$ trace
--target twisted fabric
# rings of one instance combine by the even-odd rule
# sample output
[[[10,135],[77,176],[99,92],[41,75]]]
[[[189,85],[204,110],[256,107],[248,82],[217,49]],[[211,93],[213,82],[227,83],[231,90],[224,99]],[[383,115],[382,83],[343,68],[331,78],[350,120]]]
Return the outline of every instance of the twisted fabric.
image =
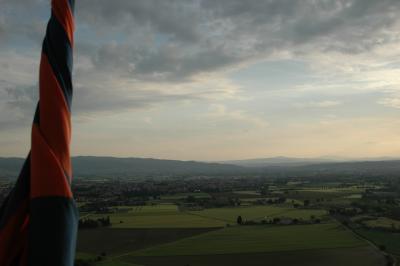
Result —
[[[23,266],[28,265],[47,266],[72,266],[74,262],[75,247],[77,231],[78,212],[71,191],[71,183],[72,175],[69,150],[71,135],[71,127],[70,112],[73,88],[71,76],[72,70],[72,56],[74,24],[73,12],[74,8],[74,0],[51,0],[51,17],[48,23],[42,49],[39,78],[39,84],[40,96],[33,122],[31,138],[31,150],[23,166],[17,181],[0,210],[0,266]]]

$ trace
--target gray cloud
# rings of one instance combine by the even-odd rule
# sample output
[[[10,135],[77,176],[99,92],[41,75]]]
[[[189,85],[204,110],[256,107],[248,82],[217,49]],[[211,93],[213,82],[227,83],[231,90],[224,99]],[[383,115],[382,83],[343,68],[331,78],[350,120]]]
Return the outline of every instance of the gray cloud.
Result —
[[[141,87],[148,82],[157,83],[161,88],[166,84],[186,84],[199,74],[212,72],[234,67],[242,63],[266,58],[274,52],[285,51],[296,54],[330,51],[345,53],[360,53],[367,52],[373,47],[395,41],[400,37],[387,30],[398,21],[397,15],[400,10],[400,0],[328,0],[320,1],[306,0],[302,1],[282,0],[217,0],[153,0],[139,1],[117,0],[81,0],[76,2],[77,35],[75,48],[76,60],[75,82],[78,96],[74,102],[75,113],[83,113],[138,108],[147,108],[161,103],[206,98],[206,93],[213,94],[212,90],[187,90],[186,93],[167,94],[159,90],[145,90]],[[0,37],[17,46],[26,41],[24,49],[39,51],[48,14],[44,15],[43,10],[48,5],[48,1],[38,0],[27,1],[19,0],[0,0]],[[21,95],[13,100],[13,106],[28,105]],[[118,89],[113,86],[120,81],[135,85],[119,85]],[[27,110],[19,109],[18,113],[31,112],[30,106]],[[0,82],[0,89],[6,89]],[[4,106],[10,102],[0,102]],[[36,84],[37,80],[32,80],[32,84]]]
[[[279,50],[285,50],[295,53],[303,53],[311,51],[337,51],[347,53],[360,53],[398,38],[385,30],[398,20],[397,15],[400,10],[400,2],[395,0],[327,0],[323,1],[259,0],[244,1],[238,0],[167,0],[163,1],[155,0],[138,1],[112,0],[82,0],[76,2],[76,12],[78,31],[76,52],[80,55],[88,55],[99,71],[118,71],[119,75],[145,80],[154,79],[174,81],[185,80],[198,73],[210,72],[246,61],[266,56],[270,53]],[[37,0],[27,8],[24,1],[1,0],[5,11],[0,12],[0,35],[9,34],[24,36],[40,45],[47,18],[40,18],[31,12],[32,19],[17,19],[16,14],[27,14],[29,9],[39,6],[43,8],[45,2]]]
[[[113,68],[134,78],[172,80],[186,79],[198,73],[209,72],[234,65],[241,62],[264,56],[273,51],[285,49],[295,53],[302,53],[309,50],[336,51],[347,53],[361,53],[385,42],[390,42],[399,36],[393,36],[385,30],[397,20],[396,14],[400,9],[400,2],[393,0],[374,1],[370,0],[294,1],[287,0],[261,1],[222,0],[182,1],[177,0],[161,1],[118,1],[98,0],[94,6],[92,1],[84,0],[77,3],[77,13],[78,21],[89,26],[92,30],[117,42],[117,45],[108,43],[93,44],[90,50],[94,64],[99,68]],[[141,37],[134,32],[146,32]]]
[[[33,118],[33,114],[32,113],[35,107],[37,99],[35,92],[37,91],[37,87],[34,86],[30,87],[9,87],[0,81],[0,123],[0,128],[3,130],[9,130],[13,128],[17,128],[28,125]]]

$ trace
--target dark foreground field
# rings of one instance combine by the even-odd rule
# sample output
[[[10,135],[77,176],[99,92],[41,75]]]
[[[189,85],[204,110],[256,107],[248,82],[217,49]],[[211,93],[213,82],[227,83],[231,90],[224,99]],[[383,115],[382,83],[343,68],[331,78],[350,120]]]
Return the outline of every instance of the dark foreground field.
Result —
[[[140,265],[151,266],[215,266],[227,265],[234,266],[275,266],[279,265],[292,266],[369,266],[385,265],[385,260],[382,255],[371,247],[359,247],[355,248],[335,249],[310,250],[267,253],[250,253],[240,254],[218,255],[188,256],[171,256],[149,257],[126,257],[122,261],[133,263]]]
[[[97,254],[104,252],[108,255],[118,255],[153,246],[154,245],[166,243],[211,231],[214,228],[189,228],[165,229],[161,228],[141,229],[104,228],[84,230],[79,231],[77,248],[78,252],[90,254]]]

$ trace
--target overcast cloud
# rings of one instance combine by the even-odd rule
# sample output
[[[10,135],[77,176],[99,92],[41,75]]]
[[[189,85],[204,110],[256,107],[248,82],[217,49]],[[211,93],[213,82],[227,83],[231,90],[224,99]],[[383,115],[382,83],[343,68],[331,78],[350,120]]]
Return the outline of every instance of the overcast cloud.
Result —
[[[185,159],[227,159],[281,155],[295,156],[344,155],[359,156],[396,155],[400,153],[400,143],[372,132],[364,138],[335,138],[334,131],[326,135],[324,130],[343,127],[344,121],[358,121],[358,128],[345,127],[351,135],[371,128],[371,121],[393,121],[393,126],[397,125],[400,97],[400,18],[400,1],[394,0],[252,0],[147,0],[139,1],[117,0],[76,0],[76,33],[74,78],[75,90],[73,107],[74,129],[74,153],[79,154],[107,154],[119,156],[146,156]],[[10,140],[0,152],[0,156],[23,155],[29,148],[29,127],[37,99],[37,76],[41,43],[49,13],[49,0],[0,0],[0,137]],[[306,144],[318,146],[311,153]],[[366,147],[361,149],[363,143],[376,143]],[[103,146],[97,145],[100,141],[110,143]]]

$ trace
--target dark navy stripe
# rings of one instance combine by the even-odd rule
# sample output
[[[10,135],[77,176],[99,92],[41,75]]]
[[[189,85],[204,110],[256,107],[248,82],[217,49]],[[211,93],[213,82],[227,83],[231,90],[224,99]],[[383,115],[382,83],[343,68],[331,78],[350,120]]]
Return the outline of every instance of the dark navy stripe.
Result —
[[[34,116],[33,123],[37,125],[41,124],[40,123],[40,114],[39,101],[38,104],[37,104]]]
[[[70,110],[72,98],[73,90],[71,74],[72,74],[73,61],[72,50],[68,37],[62,25],[58,21],[53,13],[47,27],[46,36],[43,43],[43,53],[46,55],[53,72],[57,79],[65,97],[69,110]]]
[[[30,207],[29,240],[28,244],[29,248],[28,261],[28,265],[33,266],[41,265],[42,266],[73,266],[74,262],[78,221],[78,213],[76,205],[73,199],[62,197],[44,197],[42,198],[36,198],[31,200]]]
[[[74,14],[75,0],[69,0],[68,2],[70,6],[71,13]]]
[[[25,161],[17,181],[12,190],[8,196],[6,201],[3,204],[0,209],[0,230],[5,226],[9,219],[17,210],[20,207],[24,200],[29,200],[30,178],[30,152]]]

